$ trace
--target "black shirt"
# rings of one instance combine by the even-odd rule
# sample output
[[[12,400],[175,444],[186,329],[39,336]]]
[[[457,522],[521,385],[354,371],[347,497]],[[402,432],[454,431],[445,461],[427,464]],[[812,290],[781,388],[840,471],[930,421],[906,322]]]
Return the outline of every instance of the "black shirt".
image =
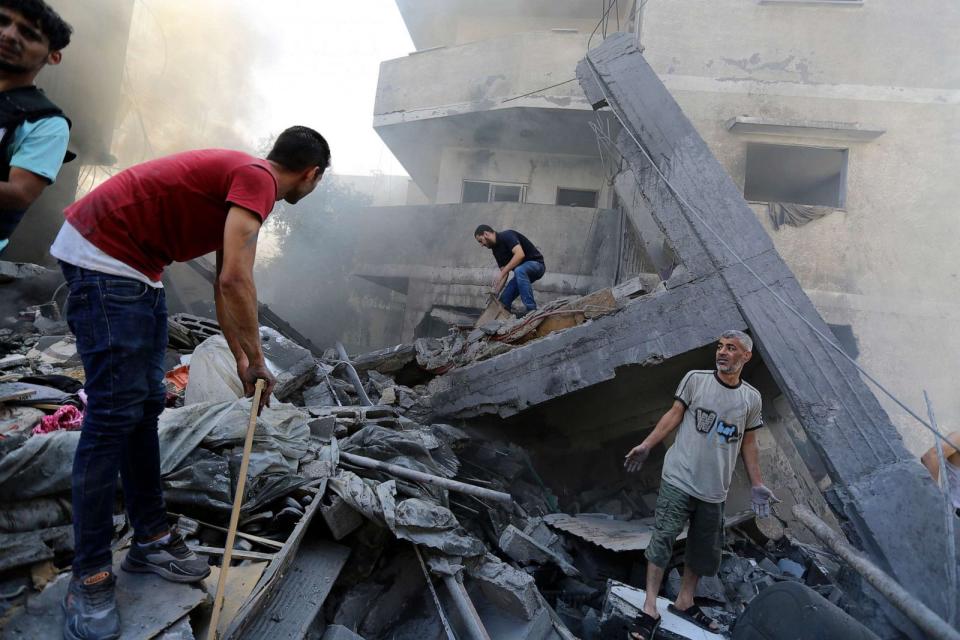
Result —
[[[543,255],[539,251],[528,238],[516,231],[508,229],[496,232],[496,242],[491,250],[499,267],[504,267],[513,258],[513,248],[519,244],[523,250],[524,256],[523,262],[534,261],[544,263]]]

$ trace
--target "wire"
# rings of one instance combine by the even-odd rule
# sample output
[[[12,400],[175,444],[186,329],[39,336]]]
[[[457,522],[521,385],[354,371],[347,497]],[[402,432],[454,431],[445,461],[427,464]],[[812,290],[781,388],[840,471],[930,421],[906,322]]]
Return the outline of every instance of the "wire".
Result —
[[[713,229],[697,209],[688,203],[654,161],[646,149],[626,123],[618,111],[615,101],[609,96],[591,60],[587,56],[587,66],[590,70],[597,87],[599,88],[612,112],[659,177],[683,207],[692,213],[704,227],[713,235],[738,263],[766,289],[780,305],[790,311],[825,343],[835,350],[889,398],[908,414],[933,433],[935,437],[950,445],[948,440],[897,397],[846,353],[842,348],[818,329],[798,310],[776,293],[739,255],[718,232]],[[639,187],[639,175],[634,175]],[[700,233],[694,228],[694,232],[699,238]]]
[[[509,102],[541,92],[549,89],[557,87],[576,81],[578,79],[574,77],[556,84],[545,87],[519,95],[513,96],[509,98],[501,100],[501,104]]]

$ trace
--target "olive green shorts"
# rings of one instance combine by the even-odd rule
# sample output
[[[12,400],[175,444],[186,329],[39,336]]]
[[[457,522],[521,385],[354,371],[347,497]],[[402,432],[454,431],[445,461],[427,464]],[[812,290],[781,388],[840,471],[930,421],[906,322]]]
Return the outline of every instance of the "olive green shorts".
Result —
[[[686,542],[685,564],[698,576],[713,576],[719,569],[724,538],[723,524],[724,520],[724,503],[709,503],[689,495],[671,484],[662,481],[657,500],[655,518],[655,529],[645,553],[647,561],[663,569],[669,566],[673,551],[673,544],[689,521],[689,530]]]

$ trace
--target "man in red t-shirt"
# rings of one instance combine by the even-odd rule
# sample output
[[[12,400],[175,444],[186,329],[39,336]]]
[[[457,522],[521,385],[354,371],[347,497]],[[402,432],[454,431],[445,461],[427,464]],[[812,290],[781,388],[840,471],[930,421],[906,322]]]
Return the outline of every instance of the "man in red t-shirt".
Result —
[[[175,582],[196,582],[209,575],[208,563],[188,550],[181,537],[168,526],[161,485],[157,420],[164,407],[163,363],[167,342],[167,314],[161,278],[164,267],[174,261],[187,261],[216,250],[218,271],[214,291],[219,324],[237,363],[237,373],[249,397],[258,378],[268,381],[263,397],[266,402],[275,383],[261,349],[253,269],[259,230],[278,200],[295,203],[313,191],[330,162],[330,150],[322,135],[306,127],[292,127],[281,134],[265,160],[241,152],[215,149],[186,152],[137,165],[113,177],[64,211],[66,220],[50,251],[59,260],[70,290],[66,315],[85,369],[88,402],[73,468],[72,490],[75,551],[73,575],[66,599],[65,638],[88,640],[119,637],[119,617],[116,610],[110,545],[117,474],[121,476],[126,506],[134,531],[134,541],[122,565],[125,570],[156,573]]]

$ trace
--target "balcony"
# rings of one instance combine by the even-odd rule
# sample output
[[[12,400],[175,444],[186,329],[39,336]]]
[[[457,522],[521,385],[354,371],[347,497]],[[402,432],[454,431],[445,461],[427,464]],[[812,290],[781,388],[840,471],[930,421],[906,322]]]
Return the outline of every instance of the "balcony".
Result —
[[[397,0],[397,5],[413,41],[418,50],[439,46],[461,44],[526,31],[557,29],[575,29],[589,34],[597,25],[604,13],[601,5],[593,0]],[[626,31],[634,2],[615,2],[607,14],[607,32]]]
[[[382,63],[375,107],[374,128],[428,197],[435,194],[441,151],[447,147],[495,149],[597,157],[597,141],[588,123],[608,115],[593,113],[575,78],[576,66],[586,52],[590,33],[546,32],[516,34],[460,46],[435,49]]]

